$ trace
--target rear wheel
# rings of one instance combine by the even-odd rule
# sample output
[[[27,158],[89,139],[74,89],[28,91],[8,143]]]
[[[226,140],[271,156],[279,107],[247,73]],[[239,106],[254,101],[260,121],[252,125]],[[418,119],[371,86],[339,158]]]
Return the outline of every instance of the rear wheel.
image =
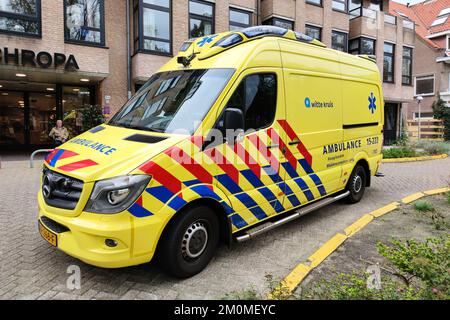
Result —
[[[350,177],[347,187],[347,191],[350,191],[350,195],[346,198],[347,202],[352,204],[357,203],[361,200],[365,192],[366,185],[367,181],[367,175],[365,170],[363,166],[357,165],[354,169]]]
[[[214,211],[205,206],[197,206],[179,213],[164,235],[159,251],[159,258],[163,268],[173,275],[180,278],[185,278],[190,277],[202,271],[208,265],[215,253],[219,242],[219,235],[220,231],[218,218]]]

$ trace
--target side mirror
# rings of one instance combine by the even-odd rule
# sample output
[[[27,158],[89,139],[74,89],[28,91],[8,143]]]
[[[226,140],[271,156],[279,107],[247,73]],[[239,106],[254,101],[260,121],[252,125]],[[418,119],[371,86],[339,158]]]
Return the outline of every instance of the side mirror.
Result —
[[[241,109],[235,108],[229,108],[225,110],[224,119],[224,126],[226,137],[225,137],[229,144],[233,144],[236,140],[240,140],[243,138],[243,134],[245,129],[245,122],[244,115]],[[231,138],[230,136],[231,133]]]
[[[237,108],[229,108],[225,110],[224,121],[224,129],[227,130],[231,130],[235,131],[240,130],[244,130],[245,123],[243,111]]]

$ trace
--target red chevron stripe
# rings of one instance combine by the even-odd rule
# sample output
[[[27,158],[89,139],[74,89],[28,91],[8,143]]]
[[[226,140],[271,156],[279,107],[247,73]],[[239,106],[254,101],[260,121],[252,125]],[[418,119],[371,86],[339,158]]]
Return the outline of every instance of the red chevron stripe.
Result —
[[[292,141],[300,141],[300,144],[297,145],[297,148],[299,151],[310,165],[311,167],[312,165],[312,156],[307,149],[298,136],[286,120],[278,120],[279,123],[288,136]]]
[[[225,156],[216,149],[210,149],[206,151],[205,150],[205,154],[209,156],[214,162],[215,163],[236,183],[239,184],[239,170],[231,163],[225,158]]]
[[[259,178],[261,178],[261,168],[259,164],[257,162],[244,147],[242,144],[238,143],[237,142],[234,146],[234,151],[244,162],[255,175]]]
[[[268,130],[269,137],[270,136],[273,142],[274,141],[278,141],[281,150],[286,150],[284,154],[284,156],[289,162],[293,167],[296,171],[298,163],[296,158],[289,149],[287,145],[285,143],[279,136],[273,128],[272,128]]]
[[[278,172],[279,172],[279,167],[280,165],[278,160],[272,153],[268,147],[262,141],[259,136],[255,134],[256,135],[249,136],[248,138],[255,146],[258,150],[261,155],[268,161],[272,168]]]
[[[213,176],[201,165],[192,158],[183,150],[177,147],[173,147],[165,152],[166,154],[173,158],[174,156],[178,157],[177,161],[181,162],[180,164],[187,170],[196,177],[196,178],[205,183],[212,184],[213,180]]]
[[[182,183],[177,178],[160,166],[154,162],[150,161],[139,168],[139,170],[151,175],[157,181],[166,187],[175,194],[181,191],[182,187]]]
[[[54,149],[46,158],[46,162],[49,163],[50,163],[50,162],[55,155],[59,150],[58,149]]]
[[[60,167],[57,169],[64,171],[69,172],[85,168],[98,165],[96,162],[89,159],[88,160],[84,160],[72,163]]]
[[[58,161],[61,160],[76,156],[80,155],[79,154],[71,151],[65,150],[64,152],[58,160]]]

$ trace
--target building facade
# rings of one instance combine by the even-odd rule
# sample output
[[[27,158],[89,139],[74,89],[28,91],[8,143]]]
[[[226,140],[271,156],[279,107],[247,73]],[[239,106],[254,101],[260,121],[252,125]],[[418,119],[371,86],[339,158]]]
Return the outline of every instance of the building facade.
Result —
[[[72,136],[83,130],[83,108],[92,105],[100,105],[107,116],[117,111],[138,88],[162,65],[175,55],[185,40],[230,30],[237,30],[259,24],[270,24],[300,31],[320,40],[330,47],[351,53],[375,55],[380,69],[383,73],[386,105],[386,141],[396,140],[401,129],[402,107],[413,99],[412,70],[415,48],[414,25],[407,17],[389,14],[391,1],[369,0],[142,0],[0,0],[0,148],[13,147],[36,147],[51,144],[48,134],[56,119],[63,119]]]
[[[450,0],[433,1],[429,0],[418,4],[407,6],[395,3],[391,7],[392,14],[406,16],[416,24],[416,40],[413,79],[414,95],[415,101],[409,103],[404,115],[409,123],[416,126],[418,121],[419,113],[419,106],[416,100],[419,96],[423,98],[421,105],[421,120],[430,121],[433,117],[432,105],[440,96],[450,107]],[[427,133],[421,132],[422,137],[428,138]]]

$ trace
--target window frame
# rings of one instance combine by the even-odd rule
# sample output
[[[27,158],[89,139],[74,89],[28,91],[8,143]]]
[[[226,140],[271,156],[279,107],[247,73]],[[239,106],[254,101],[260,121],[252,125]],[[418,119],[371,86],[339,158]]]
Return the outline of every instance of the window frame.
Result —
[[[395,62],[396,46],[395,44],[388,42],[384,42],[383,47],[387,44],[391,46],[392,46],[393,52],[394,53],[387,53],[383,48],[383,82],[386,83],[395,83]],[[384,62],[385,57],[390,57],[392,60],[392,81],[388,81],[385,77]]]
[[[223,118],[225,113],[228,108],[228,104],[233,97],[237,90],[248,77],[258,75],[273,75],[275,79],[276,83],[276,91],[275,110],[273,118],[269,124],[263,127],[257,129],[253,128],[251,129],[255,129],[249,132],[247,128],[245,128],[245,136],[253,134],[262,130],[268,129],[274,125],[277,117],[279,97],[279,78],[277,73],[273,71],[261,71],[259,72],[251,73],[244,75],[238,83],[236,80],[237,86],[230,90],[230,94],[224,105],[223,109],[218,117],[216,122],[214,128],[219,129],[219,124]],[[246,115],[244,113],[244,121]],[[245,123],[246,126],[246,120]]]
[[[42,38],[42,9],[41,0],[36,0],[36,15],[32,16],[24,14],[13,13],[5,11],[0,11],[0,17],[29,21],[30,22],[36,22],[37,24],[38,30],[37,34],[35,34],[10,30],[6,30],[0,29],[0,34],[4,34],[32,38]]]
[[[320,2],[318,3],[312,2],[315,0],[306,0],[306,2],[305,0],[306,4],[315,5],[313,6],[323,7],[323,1],[321,0],[317,0]]]
[[[414,97],[421,96],[425,96],[423,97],[430,96],[434,96],[436,91],[436,78],[435,74],[427,74],[429,75],[424,75],[414,76]],[[417,91],[417,80],[420,79],[424,80],[433,79],[433,92],[431,93],[418,94]]]
[[[286,22],[292,24],[292,29],[288,29],[291,30],[295,30],[295,22],[291,20],[283,18],[277,17],[272,16],[261,23],[264,25],[270,25],[275,26],[274,23],[275,19],[276,20],[283,22]]]
[[[361,53],[362,43],[363,40],[367,40],[373,42],[373,44],[374,52],[371,54],[369,55],[376,55],[376,41],[378,40],[371,38],[362,36],[360,37],[354,38],[349,40],[348,51],[349,54],[354,54],[361,55],[361,54],[365,55],[367,53]],[[351,49],[350,43],[353,41],[357,41],[356,40],[358,41],[358,48],[356,49]],[[357,51],[356,53],[354,52]]]
[[[336,30],[332,30],[331,35],[331,48],[335,50],[337,50],[333,48],[333,43],[332,39],[333,33],[344,35],[345,35],[344,46],[345,44],[345,51],[341,51],[341,52],[345,52],[348,53],[349,48],[348,33],[342,31]],[[341,50],[338,50],[339,51]]]
[[[253,26],[253,12],[238,8],[233,7],[229,7],[229,30],[231,30],[231,26],[234,26],[242,28],[247,28]],[[249,25],[247,25],[231,21],[231,11],[234,11],[246,14],[249,16]]]
[[[169,0],[169,8],[164,7],[147,3],[144,3],[144,0],[134,0],[132,5],[133,23],[133,32],[134,36],[133,39],[134,53],[142,53],[155,55],[173,57],[173,24],[172,20],[173,16],[173,1]],[[170,38],[169,40],[155,37],[144,36],[144,8],[152,9],[152,10],[165,12],[169,13],[169,34]],[[145,39],[169,43],[169,52],[163,52],[144,48],[144,41]],[[138,18],[136,21],[136,14],[137,13]],[[137,28],[137,35],[135,34]]]
[[[338,12],[344,13],[348,13],[348,1],[346,0],[332,0],[332,10]],[[341,9],[334,8],[333,4],[334,2],[343,3],[345,7],[345,9],[343,10],[339,10]]]
[[[64,18],[64,41],[65,43],[81,45],[86,46],[101,47],[105,47],[106,40],[106,36],[105,34],[106,30],[105,25],[105,0],[100,0],[100,16],[101,14],[100,23],[100,28],[95,28],[87,27],[93,31],[99,31],[101,35],[101,39],[100,43],[91,42],[89,41],[70,39],[68,36],[68,29],[66,28],[67,24],[67,0],[63,0],[64,14],[63,12]]]
[[[402,59],[402,85],[407,86],[412,86],[413,84],[413,59],[414,55],[413,52],[413,48],[407,46],[403,46]],[[410,60],[409,76],[405,76],[403,73],[403,64],[404,60]],[[408,50],[410,50],[410,55],[409,57],[405,56],[405,49]],[[407,77],[409,78],[409,82],[404,82],[404,78]]]
[[[322,30],[323,32],[323,27],[317,26],[318,25],[307,24],[309,23],[305,24],[305,34],[308,35],[306,31],[307,28],[315,29],[319,31],[319,39],[316,40],[321,41],[322,41],[323,34]]]
[[[188,39],[192,39],[191,32],[191,19],[204,20],[211,22],[212,29],[211,31],[211,35],[215,34],[215,30],[216,12],[216,4],[211,2],[200,0],[188,0]],[[199,15],[192,13],[191,14],[190,8],[191,2],[199,3],[205,5],[211,6],[212,8],[212,18],[208,17]]]

